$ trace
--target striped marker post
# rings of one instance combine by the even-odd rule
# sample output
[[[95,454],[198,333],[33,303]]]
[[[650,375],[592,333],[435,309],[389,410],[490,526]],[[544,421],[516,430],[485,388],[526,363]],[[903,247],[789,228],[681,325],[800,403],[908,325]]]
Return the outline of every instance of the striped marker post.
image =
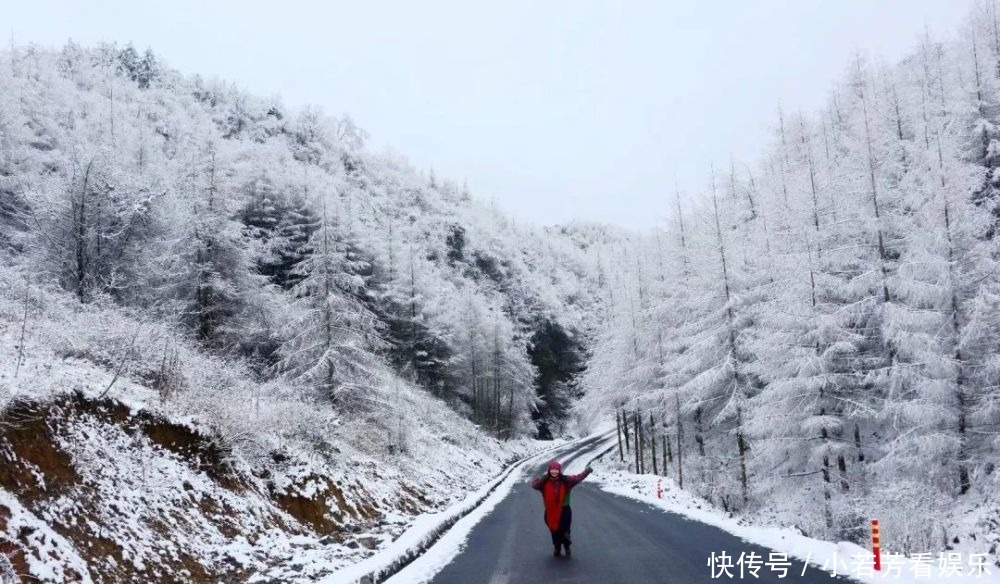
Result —
[[[872,539],[872,546],[874,562],[874,571],[880,571],[880,539],[879,522],[876,518],[871,521]]]

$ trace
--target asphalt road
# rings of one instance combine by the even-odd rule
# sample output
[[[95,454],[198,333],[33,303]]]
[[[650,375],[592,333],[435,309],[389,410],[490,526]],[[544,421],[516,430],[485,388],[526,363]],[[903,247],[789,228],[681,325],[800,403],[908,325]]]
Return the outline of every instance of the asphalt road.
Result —
[[[523,481],[479,523],[474,527],[462,552],[430,581],[434,584],[547,584],[570,583],[691,584],[722,581],[740,581],[738,566],[732,570],[733,578],[712,579],[708,563],[710,554],[724,551],[734,557],[753,551],[766,560],[771,550],[749,544],[724,531],[636,501],[607,493],[585,481],[573,490],[573,554],[571,558],[553,556],[550,535],[544,524],[541,496],[528,485],[526,475]],[[826,572],[810,565],[802,576],[802,562],[793,562],[784,580],[766,564],[758,573],[759,579],[745,573],[741,581],[778,584],[823,584],[853,582],[842,578],[833,578]],[[574,459],[593,456],[596,443],[593,439],[555,457],[566,465]],[[532,470],[538,477],[544,472],[544,464]]]

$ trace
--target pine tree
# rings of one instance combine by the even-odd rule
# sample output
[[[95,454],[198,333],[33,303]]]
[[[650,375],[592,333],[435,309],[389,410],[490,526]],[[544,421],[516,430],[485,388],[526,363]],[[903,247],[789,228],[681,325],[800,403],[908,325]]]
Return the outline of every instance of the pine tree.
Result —
[[[186,181],[189,192],[190,216],[189,239],[182,244],[182,254],[187,266],[187,273],[179,287],[187,302],[186,318],[200,340],[209,343],[227,342],[224,338],[246,303],[245,292],[249,287],[249,263],[242,241],[242,234],[238,225],[231,217],[232,200],[227,185],[224,181],[217,144],[210,140],[199,154],[199,164],[192,165]]]
[[[352,256],[349,243],[340,230],[335,205],[330,194],[320,194],[322,213],[319,226],[312,236],[309,244],[315,251],[297,266],[297,271],[301,279],[293,289],[296,299],[292,306],[294,311],[285,328],[285,341],[279,350],[281,371],[291,379],[316,391],[336,406],[345,410],[371,407],[369,394],[380,371],[376,352],[382,347],[376,318],[359,299],[366,285],[359,274],[365,269],[361,262]]]

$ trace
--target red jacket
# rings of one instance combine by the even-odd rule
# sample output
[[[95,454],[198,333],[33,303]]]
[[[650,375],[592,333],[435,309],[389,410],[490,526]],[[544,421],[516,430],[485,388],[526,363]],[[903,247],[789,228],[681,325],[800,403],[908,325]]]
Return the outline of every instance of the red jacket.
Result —
[[[570,491],[590,474],[587,470],[579,474],[569,476],[561,474],[555,479],[550,478],[547,472],[543,477],[534,478],[531,483],[532,487],[542,493],[545,510],[545,522],[551,531],[558,531],[562,507],[570,505]]]

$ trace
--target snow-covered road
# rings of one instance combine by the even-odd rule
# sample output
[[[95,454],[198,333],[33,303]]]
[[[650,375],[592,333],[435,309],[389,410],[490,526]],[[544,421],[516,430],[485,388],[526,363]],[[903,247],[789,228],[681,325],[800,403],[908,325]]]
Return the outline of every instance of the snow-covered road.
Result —
[[[692,584],[712,581],[709,563],[710,554],[726,552],[735,561],[743,554],[754,552],[762,559],[757,578],[745,573],[745,580],[765,583],[794,582],[805,584],[847,582],[811,565],[804,571],[802,562],[790,561],[784,580],[767,564],[771,550],[748,543],[718,528],[663,511],[634,500],[609,493],[585,482],[574,490],[573,558],[552,557],[550,539],[542,520],[542,501],[526,482],[531,473],[541,474],[544,463],[540,461],[529,466],[503,498],[490,507],[474,525],[458,536],[464,540],[446,564],[440,560],[422,564],[418,561],[389,580],[393,584],[428,582],[435,584],[538,584],[607,582]],[[594,454],[603,450],[605,443],[592,441],[584,449],[565,451],[564,458],[570,472],[577,472]],[[739,565],[729,570],[739,580]],[[427,554],[432,558],[440,552],[432,548]],[[441,569],[435,573],[427,569],[435,564]]]

